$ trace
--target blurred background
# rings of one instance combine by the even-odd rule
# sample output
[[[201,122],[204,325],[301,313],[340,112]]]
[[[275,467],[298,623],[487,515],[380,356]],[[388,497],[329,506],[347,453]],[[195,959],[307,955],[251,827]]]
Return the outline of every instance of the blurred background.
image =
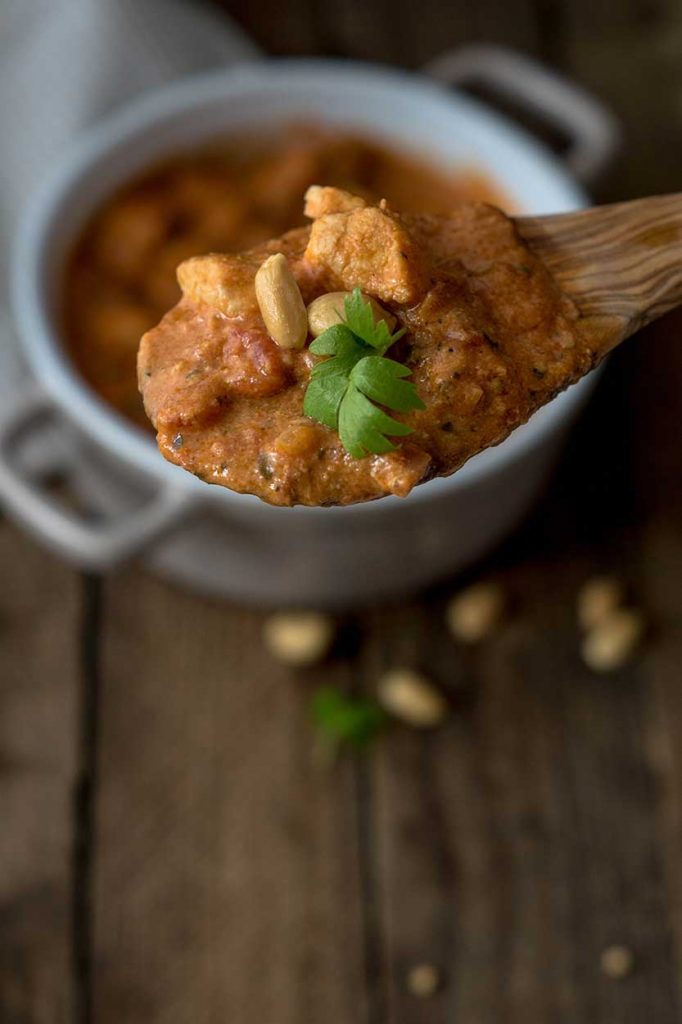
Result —
[[[395,591],[368,603],[351,600],[361,582],[338,581],[348,600],[332,613],[307,595],[246,603],[249,558],[239,580],[198,570],[193,546],[160,572],[152,540],[132,559],[99,571],[27,528],[30,502],[0,473],[8,513],[0,527],[0,1021],[15,1024],[64,1022],[298,1024],[628,1022],[682,1020],[682,450],[679,443],[682,316],[670,314],[615,352],[521,522],[512,515],[496,542],[412,594]],[[105,116],[167,80],[261,56],[348,58],[419,70],[446,52],[469,48],[458,66],[463,88],[539,139],[566,191],[601,203],[678,189],[682,164],[682,8],[671,0],[482,0],[452,4],[346,0],[243,3],[224,0],[0,0],[0,126],[0,275],[1,457],[80,518],[119,505],[106,457],[81,447],[59,420],[20,451],[6,411],[38,401],[9,311],[10,240],[22,209],[51,169]],[[410,195],[418,207],[436,194],[485,196],[518,207],[507,168],[417,166],[355,137],[299,128],[247,154],[186,155],[161,169],[141,165],[103,193],[63,262],[61,341],[95,402],[116,410],[134,444],[145,444],[134,384],[135,338],[175,299],[174,266],[197,248],[239,247],[298,222],[299,200],[311,176]],[[525,89],[512,88],[507,49],[523,60]],[[417,517],[405,561],[422,558]],[[471,73],[471,54],[485,46],[485,75]],[[286,615],[277,606],[294,602],[313,614]],[[559,80],[566,103],[548,103]],[[547,113],[571,108],[570,124]],[[546,79],[530,59],[562,77]]]

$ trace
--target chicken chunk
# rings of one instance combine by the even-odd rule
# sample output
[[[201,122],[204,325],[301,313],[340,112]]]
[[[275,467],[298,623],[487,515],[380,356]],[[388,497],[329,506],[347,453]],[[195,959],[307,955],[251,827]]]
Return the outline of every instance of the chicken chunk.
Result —
[[[363,198],[338,188],[313,185],[308,188],[305,195],[304,215],[314,220],[331,213],[342,213],[366,207],[367,203]]]
[[[251,312],[256,312],[258,308],[254,284],[254,277],[258,267],[249,253],[233,255],[229,254],[211,254],[193,257],[180,264],[177,272],[178,280],[184,296],[195,302],[204,303],[228,316],[232,317]]]
[[[171,429],[210,422],[228,404],[239,397],[261,398],[277,394],[286,386],[287,370],[281,349],[260,329],[244,326],[217,313],[198,308],[178,306],[159,326],[143,335],[138,356],[138,372],[147,410],[159,429]]]
[[[259,318],[259,310],[254,281],[257,270],[268,255],[279,252],[291,259],[300,258],[308,233],[307,229],[294,229],[280,238],[241,254],[210,254],[192,257],[179,265],[177,275],[183,296],[191,302],[207,305],[229,317]]]
[[[305,257],[311,264],[325,267],[343,289],[352,290],[355,286],[383,301],[404,305],[416,301],[425,289],[427,278],[425,258],[413,241],[402,221],[383,204],[379,207],[357,207],[341,212],[324,214],[314,221]],[[328,207],[331,196],[324,199],[313,198],[312,209]],[[328,189],[329,193],[339,191]]]

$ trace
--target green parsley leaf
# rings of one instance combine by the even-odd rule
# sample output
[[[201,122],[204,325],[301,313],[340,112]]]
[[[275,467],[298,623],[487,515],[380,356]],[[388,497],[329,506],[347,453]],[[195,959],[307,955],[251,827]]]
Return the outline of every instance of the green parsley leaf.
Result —
[[[367,746],[387,721],[387,716],[380,706],[375,702],[366,698],[350,698],[334,687],[320,687],[313,696],[311,708],[314,723],[326,741],[334,745],[349,744],[359,748]]]
[[[342,324],[336,324],[326,330],[310,344],[309,348],[312,353],[319,355],[330,355],[341,356],[349,352],[358,345],[357,339],[349,328]]]
[[[363,299],[362,294],[359,288],[355,288],[351,294],[344,299],[345,322],[355,335],[367,344],[378,350],[384,351],[404,334],[407,329],[403,328],[391,336],[386,320],[380,320],[375,323],[371,305]]]
[[[337,429],[340,404],[348,388],[348,381],[354,366],[365,356],[367,349],[345,325],[335,325],[326,331],[310,344],[310,350],[317,355],[329,355],[334,357],[314,365],[304,400],[304,414],[324,424],[332,429]]]
[[[391,335],[384,319],[374,323],[371,305],[362,298],[361,291],[357,288],[344,301],[346,321],[331,327],[310,344],[312,354],[332,357],[314,366],[304,400],[304,414],[338,431],[343,445],[353,457],[360,458],[370,453],[382,454],[394,449],[395,445],[388,438],[392,436],[407,436],[413,429],[389,416],[373,403],[378,403],[389,409],[402,412],[425,408],[412,382],[405,380],[411,371],[402,364],[384,357],[383,353],[406,332],[404,328]]]
[[[370,453],[383,454],[393,450],[396,446],[384,435],[405,436],[412,432],[412,428],[392,418],[376,406],[350,382],[340,404],[338,418],[338,430],[341,441],[348,452],[355,458],[361,458]]]
[[[425,409],[424,404],[418,396],[412,383],[401,379],[410,376],[409,368],[394,360],[385,357],[373,356],[366,356],[354,365],[351,371],[351,380],[357,389],[369,398],[393,410],[406,412],[415,409]]]

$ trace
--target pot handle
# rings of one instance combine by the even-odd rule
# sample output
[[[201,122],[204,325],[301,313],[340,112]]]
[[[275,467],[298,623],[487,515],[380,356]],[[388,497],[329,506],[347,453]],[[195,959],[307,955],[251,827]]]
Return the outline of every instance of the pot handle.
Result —
[[[177,488],[167,485],[161,488],[140,508],[113,522],[92,522],[65,507],[36,482],[30,480],[12,457],[13,446],[24,436],[39,432],[46,422],[54,418],[55,409],[51,400],[31,383],[0,414],[0,502],[17,521],[58,554],[84,568],[94,571],[106,570],[133,555],[177,523],[188,511],[192,500]]]
[[[569,141],[568,148],[562,157],[572,174],[583,182],[591,182],[608,165],[619,147],[620,129],[616,118],[596,99],[585,90],[531,58],[506,48],[493,45],[469,45],[443,54],[427,64],[423,70],[432,77],[447,84],[458,86],[469,84],[488,85],[493,92],[510,97],[520,105],[565,133]]]

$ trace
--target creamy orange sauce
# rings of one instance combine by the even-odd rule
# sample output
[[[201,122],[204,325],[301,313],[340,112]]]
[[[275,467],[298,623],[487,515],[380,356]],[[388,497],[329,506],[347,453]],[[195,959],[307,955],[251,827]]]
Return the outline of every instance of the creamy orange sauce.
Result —
[[[304,126],[291,129],[267,143],[235,138],[206,151],[186,154],[155,168],[114,195],[92,218],[72,254],[65,280],[64,334],[67,346],[80,372],[105,401],[141,426],[148,427],[136,383],[135,363],[139,339],[180,297],[175,268],[187,257],[209,251],[234,252],[246,249],[303,223],[301,197],[314,180],[343,187],[375,200],[385,195],[402,210],[443,211],[465,197],[501,201],[494,183],[474,172],[449,173],[366,139]]]
[[[577,309],[560,292],[546,269],[517,236],[511,221],[500,211],[482,203],[462,203],[447,215],[399,215],[374,209],[321,217],[311,229],[300,229],[238,257],[208,256],[180,268],[187,294],[142,341],[138,368],[146,409],[157,430],[163,456],[209,482],[256,495],[275,505],[331,505],[365,501],[389,494],[406,495],[419,481],[454,471],[473,454],[500,441],[566,385],[586,373],[595,358],[576,330]],[[323,293],[357,285],[380,300],[408,331],[389,353],[407,366],[426,409],[395,416],[413,427],[413,433],[388,454],[354,458],[345,451],[336,432],[303,416],[303,398],[316,357],[308,350],[282,351],[268,336],[253,296],[253,279],[259,266],[273,251],[285,254],[306,303]],[[348,217],[365,218],[356,239]]]

